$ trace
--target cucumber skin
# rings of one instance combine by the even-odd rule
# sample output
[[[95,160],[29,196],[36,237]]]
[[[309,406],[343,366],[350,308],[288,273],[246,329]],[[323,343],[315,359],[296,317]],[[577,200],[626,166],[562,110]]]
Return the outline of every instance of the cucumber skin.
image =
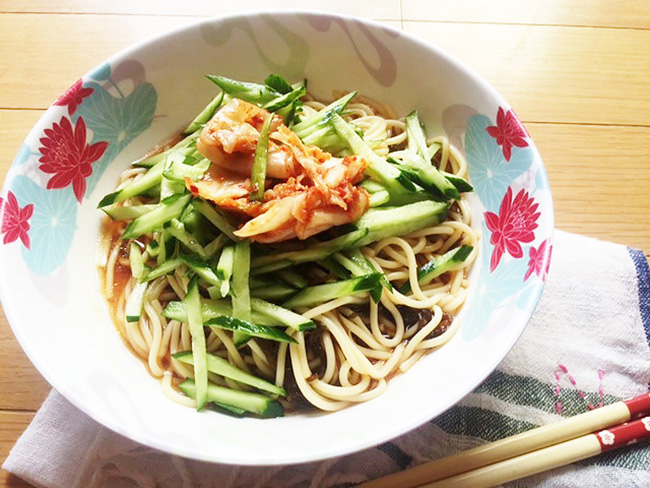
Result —
[[[310,319],[306,319],[300,315],[292,311],[257,298],[251,298],[251,306],[253,314],[256,312],[276,320],[289,327],[302,331],[313,330],[317,325]]]
[[[207,326],[214,326],[238,333],[242,333],[249,336],[281,342],[296,343],[295,339],[279,329],[267,326],[258,325],[248,321],[225,315],[220,315],[209,320],[204,324]]]
[[[191,199],[191,195],[180,195],[169,197],[169,200],[164,200],[152,211],[132,221],[125,230],[121,238],[126,239],[136,238],[144,234],[152,231],[160,227],[165,223],[175,218],[179,217]]]
[[[355,247],[360,247],[387,237],[399,235],[404,235],[441,222],[447,217],[449,210],[449,203],[426,200],[396,207],[374,208],[369,210],[354,223],[355,230],[334,239],[315,244],[305,251],[292,251],[266,255],[254,258],[251,263],[253,267],[253,273],[258,275],[260,266],[268,272],[296,264],[313,261],[322,261],[336,252]]]
[[[468,245],[464,245],[459,248],[451,251],[449,256],[445,259],[440,259],[441,258],[445,258],[445,255],[440,256],[438,260],[434,260],[427,263],[418,271],[418,282],[425,284],[441,274],[447,271],[450,266],[454,263],[465,261],[473,249],[473,247]]]
[[[286,308],[306,307],[326,302],[327,301],[356,293],[368,291],[372,289],[379,283],[380,273],[374,273],[368,275],[357,277],[342,281],[309,287],[302,290],[295,295],[289,300],[282,305]]]
[[[453,263],[464,262],[472,251],[473,247],[468,245],[464,245],[459,248],[453,249],[431,261],[427,263],[419,269],[417,274],[418,278],[418,283],[425,285],[442,274],[448,271]],[[409,293],[411,290],[410,282],[407,281],[399,290],[400,293],[405,294]]]
[[[447,217],[449,210],[449,203],[427,200],[398,207],[377,208],[368,210],[356,223],[357,228],[367,228],[369,232],[356,245],[360,247],[385,238],[397,235],[405,235],[423,228],[438,224]]]
[[[207,352],[207,363],[208,371],[210,372],[268,392],[274,394],[286,397],[287,393],[284,388],[277,386],[270,382],[243,371],[231,364],[226,360]],[[193,355],[191,351],[183,351],[172,355],[172,357],[184,363],[193,365]]]
[[[246,392],[227,388],[212,384],[208,384],[207,395],[208,402],[226,405],[257,414],[265,418],[279,417],[284,415],[284,409],[280,403],[265,396],[257,393]],[[178,386],[189,398],[194,398],[196,387],[192,380],[187,379]]]
[[[203,299],[201,312],[204,322],[220,315],[232,315],[232,306],[228,301],[224,300]],[[182,322],[187,322],[187,311],[185,305],[182,301],[169,302],[162,314],[165,318]],[[267,326],[279,325],[279,321],[275,320],[254,310],[252,312],[252,318],[255,323],[261,325],[269,325]]]

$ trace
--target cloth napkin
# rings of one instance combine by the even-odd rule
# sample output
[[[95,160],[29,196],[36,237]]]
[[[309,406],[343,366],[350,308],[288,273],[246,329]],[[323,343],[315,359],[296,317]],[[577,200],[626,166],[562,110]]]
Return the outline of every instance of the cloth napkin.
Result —
[[[248,467],[202,463],[177,457],[137,444],[97,424],[53,390],[4,463],[3,468],[39,487],[156,487],[160,488],[219,487],[323,487],[348,486],[559,420],[617,400],[646,392],[650,383],[650,274],[645,256],[637,250],[556,230],[552,260],[545,288],[537,309],[521,338],[492,375],[473,392],[441,416],[413,431],[374,448],[353,454],[320,462],[276,467]],[[611,452],[563,468],[510,483],[508,487],[574,487],[595,486],[650,487],[650,445],[638,445]]]

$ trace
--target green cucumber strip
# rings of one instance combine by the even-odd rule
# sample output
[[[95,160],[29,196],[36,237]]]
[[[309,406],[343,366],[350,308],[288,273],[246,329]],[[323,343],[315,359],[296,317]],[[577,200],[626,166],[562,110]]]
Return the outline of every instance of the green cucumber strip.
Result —
[[[242,333],[246,336],[250,336],[280,342],[296,343],[296,340],[281,330],[276,328],[255,324],[251,322],[224,315],[220,315],[207,321],[206,324],[211,327],[217,327],[237,333]]]
[[[251,306],[253,314],[258,313],[270,318],[278,323],[289,327],[299,331],[304,331],[316,328],[315,324],[311,319],[307,319],[300,315],[290,310],[258,298],[251,298]]]
[[[301,138],[305,144],[312,145],[316,145],[322,149],[343,157],[347,151],[347,145],[340,135],[333,128],[329,121],[333,114],[341,114],[349,102],[356,94],[356,92],[352,92],[339,99],[312,116],[304,119],[301,123],[294,125],[292,128]]]
[[[367,260],[358,248],[353,248],[355,249],[348,250],[345,254],[341,252],[334,255],[333,258],[350,271],[355,276],[362,276],[374,273],[380,274],[380,279],[374,288],[369,291],[371,297],[377,304],[381,298],[382,292],[382,287],[385,286],[389,289],[390,285],[384,274],[376,270]]]
[[[244,417],[247,412],[246,410],[236,407],[218,402],[210,402],[219,409],[223,410],[227,415],[231,415],[237,418]]]
[[[350,278],[351,274],[348,269],[343,266],[338,262],[331,256],[324,260],[318,262],[319,265],[326,269],[335,276],[341,280],[345,280]]]
[[[233,310],[233,317],[243,320],[250,321],[250,296],[249,281],[250,259],[250,241],[246,240],[237,243],[234,247],[233,266],[231,279]]]
[[[258,258],[254,258],[252,262],[259,258],[264,263],[260,266],[252,268],[250,275],[255,276],[270,273],[279,270],[292,266],[294,264],[291,260],[287,259],[281,259],[277,261],[270,261],[270,262],[262,260],[265,256]]]
[[[165,158],[165,152],[161,152],[156,154],[134,162],[130,165],[133,167],[140,168],[150,168]]]
[[[207,389],[207,400],[212,403],[229,409],[230,410],[234,407],[235,409],[253,413],[265,418],[279,417],[284,415],[284,409],[280,403],[261,394],[236,390],[209,383]],[[196,385],[192,380],[187,379],[178,386],[189,398],[195,398],[196,394]]]
[[[224,215],[212,205],[206,201],[201,199],[194,199],[191,204],[220,231],[227,236],[233,241],[238,241],[241,239],[233,234],[236,229]]]
[[[132,221],[127,227],[121,239],[129,239],[136,238],[144,234],[152,231],[160,227],[165,223],[180,216],[184,209],[191,199],[191,195],[174,195],[164,200],[156,206],[156,208],[148,213]]]
[[[203,299],[201,311],[204,323],[213,318],[222,315],[232,315],[233,312],[230,300],[220,299]],[[165,317],[171,320],[176,320],[180,322],[187,322],[187,310],[185,304],[181,301],[174,301],[168,303],[162,314]],[[260,325],[275,326],[284,324],[272,316],[260,313],[254,309],[251,314],[253,322]]]
[[[217,275],[222,281],[220,291],[221,296],[226,296],[230,290],[230,280],[233,272],[234,262],[235,246],[230,245],[224,247],[219,259],[216,270]]]
[[[282,305],[286,308],[307,307],[326,302],[338,298],[372,290],[376,286],[380,278],[379,272],[367,275],[357,277],[342,281],[309,287],[302,290],[295,295],[289,300]]]
[[[160,197],[161,201],[169,197],[175,196],[184,192],[185,190],[185,186],[184,182],[167,178],[163,175],[160,185]]]
[[[352,99],[356,96],[357,92],[356,91],[348,94],[333,102],[316,113],[309,117],[305,117],[300,123],[293,125],[292,130],[302,139],[316,131],[321,129],[326,126],[327,123],[333,114],[340,114]]]
[[[127,185],[123,188],[104,197],[97,206],[99,208],[120,202],[134,196],[148,193],[153,189],[160,186],[163,172],[167,155],[173,151],[196,151],[195,144],[199,134],[197,133],[189,136],[179,142],[171,148],[139,161],[134,162],[133,167],[146,167],[150,169],[147,172]]]
[[[136,284],[130,294],[125,307],[126,322],[135,322],[139,321],[143,306],[144,296],[147,286],[147,282],[142,282]]]
[[[290,251],[270,254],[258,257],[252,260],[252,266],[256,268],[268,265],[272,265],[277,266],[269,271],[272,271],[296,264],[314,261],[321,261],[338,251],[359,245],[359,243],[367,237],[369,230],[365,228],[359,227],[358,229],[330,240],[321,242],[311,245],[308,249],[297,251]]]
[[[420,268],[417,273],[418,279],[418,283],[425,285],[429,283],[435,278],[448,271],[455,269],[457,265],[463,263],[473,250],[473,246],[463,245],[461,247],[453,249],[441,255],[430,261]],[[405,294],[411,291],[411,283],[407,281],[400,289],[400,293]]]
[[[189,178],[194,181],[198,180],[202,177],[209,167],[211,163],[207,158],[202,158],[194,165],[187,164],[182,161],[186,158],[182,154],[174,153],[167,158],[167,162],[163,173],[163,177],[173,181],[181,182],[184,187],[185,177]]]
[[[130,197],[138,195],[160,184],[165,164],[164,160],[161,160],[140,177],[134,180],[123,188],[107,195],[98,203],[98,208],[100,208],[123,201]]]
[[[365,267],[347,257],[346,255],[340,252],[333,255],[332,258],[343,266],[348,270],[355,276],[362,276],[369,273],[367,268]],[[374,270],[370,270],[370,272],[374,272]]]
[[[365,173],[371,178],[382,183],[391,194],[396,196],[416,189],[412,182],[402,175],[400,171],[381,157],[376,154],[368,145],[341,116],[337,114],[333,114],[330,119],[333,128],[344,141],[354,154],[364,157],[368,162]]]
[[[173,258],[164,261],[164,262],[151,270],[147,273],[141,278],[141,282],[146,282],[150,281],[159,277],[170,273],[180,266],[184,264],[180,258]]]
[[[261,106],[282,95],[274,89],[266,85],[239,81],[227,78],[222,76],[206,75],[207,78],[221,88],[223,92],[229,95],[233,98],[238,98],[245,101]]]
[[[145,253],[152,258],[157,257],[159,253],[160,249],[160,245],[158,241],[156,240],[152,240],[146,245],[145,249]]]
[[[210,284],[216,286],[220,286],[221,282],[217,275],[207,262],[194,255],[180,255],[179,259],[201,278]]]
[[[167,255],[168,251],[167,249],[168,241],[171,241],[172,239],[171,235],[164,229],[157,233],[159,234],[156,237],[158,244],[157,265],[160,266],[164,264],[167,260]]]
[[[431,261],[418,270],[418,282],[424,285],[429,283],[435,278],[439,276],[443,273],[452,269],[454,264],[463,263],[467,258],[473,249],[473,247],[468,245],[464,245],[456,249],[453,249]]]
[[[381,190],[383,191],[376,192],[370,195],[369,204],[370,208],[378,207],[384,205],[388,203],[390,199],[390,193],[386,190]]]
[[[189,250],[197,255],[201,258],[206,258],[205,252],[203,247],[193,235],[187,231],[183,223],[175,218],[171,220],[166,228],[169,233],[180,242]]]
[[[269,74],[263,84],[281,94],[285,94],[289,93],[294,89],[301,85],[292,86],[283,76],[276,74]]]
[[[220,92],[195,118],[186,128],[183,132],[183,134],[190,134],[195,132],[202,128],[214,115],[217,110],[221,105],[224,99],[224,92]]]
[[[216,270],[217,274],[221,280],[229,280],[232,275],[234,266],[235,246],[233,245],[228,245],[223,248]]]
[[[208,398],[207,396],[208,380],[206,340],[201,311],[201,298],[199,293],[198,280],[195,276],[190,281],[188,288],[188,292],[184,300],[187,310],[189,331],[191,336],[191,345],[193,358],[195,390],[195,397],[197,405],[197,410],[202,410],[207,402]]]
[[[197,132],[189,135],[178,142],[173,146],[163,151],[157,153],[153,155],[137,161],[131,165],[135,167],[151,167],[159,162],[164,161],[168,154],[175,151],[190,152],[196,152],[196,141],[201,134]]]
[[[446,218],[449,208],[447,203],[427,200],[396,207],[390,207],[370,209],[354,224],[360,229],[367,229],[367,235],[359,240],[354,247],[359,247],[388,237],[408,234],[426,227],[438,224]]]
[[[220,234],[213,240],[203,248],[204,253],[207,259],[213,258],[217,253],[223,249],[226,244],[231,241],[224,234]]]
[[[273,118],[272,113],[265,121],[261,129],[257,145],[255,149],[253,165],[251,171],[251,182],[253,191],[250,197],[251,201],[262,201],[264,197],[269,142],[269,131]]]
[[[280,283],[276,283],[271,286],[261,287],[254,288],[250,290],[250,296],[266,300],[277,301],[285,300],[295,294],[298,290],[285,284]]]
[[[263,105],[262,109],[263,108],[271,112],[276,112],[283,108],[290,106],[293,102],[306,95],[307,91],[306,87],[303,83],[302,85],[292,89],[292,91],[279,96]]]
[[[428,156],[424,158],[428,161],[432,161],[432,160],[435,155],[442,147],[441,143],[437,142],[433,142],[428,146],[427,155]]]
[[[342,153],[347,147],[339,135],[335,132],[331,126],[327,126],[319,129],[306,136],[302,139],[305,144],[310,145],[315,145],[322,149],[331,153],[336,154],[340,157],[345,156]]]
[[[419,120],[417,111],[414,111],[406,117],[406,126],[408,141],[408,146],[410,150],[420,156],[424,161],[427,167],[431,164],[431,159],[440,148],[440,144],[434,143],[429,148],[426,144],[426,136]],[[439,171],[440,175],[451,183],[459,193],[473,191],[473,187],[465,180],[443,171]],[[437,175],[433,174],[422,176],[424,184],[432,184],[434,180],[443,184],[444,189],[437,185],[436,186],[446,197],[453,198],[457,198],[444,182]]]
[[[369,179],[364,179],[359,185],[371,194],[379,192],[386,191],[386,188],[380,183],[376,181]]]
[[[380,282],[383,287],[392,292],[393,287],[381,269],[377,269],[363,254],[359,248],[354,248],[346,251],[347,256],[354,262],[358,264],[363,270],[364,268],[366,274],[375,272],[380,274]],[[381,291],[379,291],[379,297],[381,297]]]
[[[308,281],[297,271],[293,268],[286,268],[279,270],[276,274],[282,281],[296,289],[300,289],[304,288],[308,286]]]
[[[399,163],[399,167],[403,169],[408,175],[416,179],[419,184],[436,195],[440,195],[447,199],[457,199],[461,196],[456,188],[437,168],[417,154],[413,153],[405,153]]]
[[[264,379],[257,377],[238,368],[226,360],[210,353],[207,353],[207,368],[209,372],[213,373],[268,392],[274,394],[282,396],[286,396],[286,390]],[[173,357],[184,363],[193,365],[193,355],[191,351],[186,351],[173,354]]]
[[[417,110],[414,110],[407,116],[405,121],[407,136],[408,149],[417,154],[424,159],[427,160],[428,156],[428,148],[426,142],[426,136],[420,122]]]
[[[129,220],[137,218],[147,213],[156,208],[156,204],[148,204],[124,206],[113,204],[101,209],[113,220],[116,221]]]
[[[471,192],[474,190],[472,185],[466,180],[462,178],[446,172],[442,171],[441,170],[441,174],[445,177],[455,186],[459,193]]]
[[[249,286],[251,290],[262,287],[269,287],[275,285],[277,282],[272,275],[253,275],[251,272],[249,280]]]
[[[228,238],[221,233],[216,231],[203,215],[191,205],[188,205],[179,219],[183,223],[185,230],[193,236],[204,248],[203,252],[207,258],[208,251],[214,253],[222,248],[222,246],[213,249],[207,246],[220,236],[224,243],[229,242]],[[217,242],[212,246],[218,246]]]
[[[143,276],[145,268],[144,258],[139,245],[135,241],[131,241],[129,249],[129,259],[131,271],[132,276],[138,280]]]
[[[250,290],[249,285],[250,261],[250,240],[243,240],[236,243],[234,247],[234,261],[232,274],[230,282],[231,286],[230,292],[232,297],[233,313],[234,318],[248,322],[251,322]],[[242,330],[233,330],[233,337],[234,343],[238,346],[246,342],[248,335]]]
[[[221,286],[218,287],[213,285],[207,288],[207,290],[208,294],[211,299],[219,299],[223,298],[228,295],[226,294],[222,294],[221,291]]]

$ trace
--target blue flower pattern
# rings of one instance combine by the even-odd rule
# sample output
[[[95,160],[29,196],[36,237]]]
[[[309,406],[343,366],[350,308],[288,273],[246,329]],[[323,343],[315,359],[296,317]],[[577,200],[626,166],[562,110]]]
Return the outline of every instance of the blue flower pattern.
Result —
[[[56,269],[64,260],[69,251],[76,226],[76,220],[78,203],[74,194],[70,187],[58,190],[48,190],[39,186],[26,176],[18,175],[12,180],[10,188],[21,205],[29,203],[34,203],[34,212],[30,220],[30,235],[31,245],[30,249],[23,247],[22,252],[23,259],[37,275],[47,275]]]
[[[490,118],[484,115],[474,115],[468,120],[465,138],[466,155],[471,179],[476,193],[486,210],[498,213],[504,195],[513,182],[529,170],[533,164],[534,154],[532,147],[513,147],[510,161],[506,161],[502,149],[487,131],[487,127],[494,125]],[[512,303],[521,309],[527,309],[536,287],[530,285],[522,288],[523,279],[528,267],[528,257],[529,246],[524,248],[524,256],[520,259],[510,259],[501,263],[494,271],[490,272],[490,259],[493,249],[488,228],[483,224],[482,232],[481,275],[463,322],[462,333],[465,340],[472,340],[478,337],[490,321],[490,317],[495,311]],[[542,171],[536,171],[535,182],[538,187],[544,186]]]
[[[137,86],[131,94],[125,96],[121,93],[116,98],[101,85],[93,82],[83,84],[85,88],[93,88],[93,94],[80,105],[76,113],[76,117],[82,117],[86,123],[88,129],[92,130],[94,140],[108,141],[109,145],[101,160],[94,164],[92,175],[87,178],[87,193],[91,192],[110,162],[131,142],[140,134],[149,127],[152,122],[157,102],[157,94],[151,83],[144,83]]]
[[[465,139],[467,160],[472,182],[476,193],[487,210],[497,212],[504,195],[507,189],[515,179],[527,171],[533,162],[534,153],[531,147],[513,147],[511,161],[506,161],[501,147],[497,145],[496,140],[487,133],[486,127],[494,125],[486,115],[474,115],[468,121]]]
[[[481,257],[480,268],[482,272],[472,298],[472,305],[468,309],[464,319],[462,329],[463,337],[467,340],[472,340],[478,337],[490,320],[490,315],[499,308],[509,305],[513,299],[519,308],[523,308],[529,301],[534,290],[534,286],[527,286],[522,290],[523,279],[528,268],[527,259],[512,259],[505,261],[496,268],[494,272],[490,273],[490,257],[493,246],[489,242],[489,238],[484,237],[490,235],[487,227],[483,225],[481,231],[483,237]]]
[[[89,74],[83,86],[93,88],[93,93],[80,104],[73,117],[74,124],[82,116],[87,126],[93,133],[93,140],[109,142],[108,148],[100,160],[93,165],[93,174],[86,180],[87,186],[86,195],[90,194],[108,165],[124,148],[151,125],[157,104],[157,94],[152,84],[146,82],[138,84],[128,96],[120,92],[118,97],[114,97],[101,85],[92,80],[113,82],[110,78],[113,71],[107,62]],[[8,186],[22,206],[34,203],[34,212],[30,220],[30,231],[31,249],[23,248],[22,255],[27,265],[38,275],[49,275],[62,264],[68,255],[76,228],[78,203],[71,188],[47,190],[25,174],[29,174],[29,168],[12,178]],[[32,156],[38,155],[38,149],[34,151],[28,143],[38,148],[39,140],[33,140],[23,144],[14,160],[12,168],[26,167]],[[58,106],[50,110],[61,110]]]

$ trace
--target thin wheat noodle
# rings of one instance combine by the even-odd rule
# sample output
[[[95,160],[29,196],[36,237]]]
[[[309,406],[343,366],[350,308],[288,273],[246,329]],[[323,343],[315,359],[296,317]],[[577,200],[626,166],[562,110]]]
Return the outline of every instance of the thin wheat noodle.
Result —
[[[290,370],[302,395],[317,408],[331,412],[376,397],[386,390],[389,378],[408,369],[428,351],[441,346],[452,338],[460,326],[460,321],[455,315],[466,301],[468,281],[464,273],[478,255],[478,234],[470,227],[471,211],[468,201],[461,199],[453,204],[445,221],[401,237],[389,237],[363,247],[361,251],[373,268],[382,273],[393,285],[393,289],[383,288],[379,304],[375,303],[366,292],[331,300],[310,309],[299,309],[305,319],[312,319],[319,328],[312,332],[287,331],[297,340],[296,344],[274,344],[275,349],[263,347],[258,339],[250,339],[246,347],[236,348],[231,332],[215,327],[207,328],[206,345],[209,352],[225,359],[246,372],[272,379],[279,387],[287,383],[286,373]],[[164,394],[185,405],[194,406],[194,401],[179,393],[176,387],[182,378],[193,377],[193,367],[174,358],[173,353],[191,350],[191,336],[187,323],[164,318],[161,313],[168,302],[184,300],[190,280],[184,265],[172,273],[148,283],[142,315],[138,323],[119,322],[118,329],[133,352],[145,362],[151,374],[159,377]],[[407,137],[404,121],[395,119],[389,108],[358,96],[341,115],[363,131],[365,139],[377,154],[384,156],[392,150],[403,148]],[[103,289],[106,297],[113,300],[114,313],[123,317],[127,298],[136,283],[134,279],[127,280],[121,291],[115,284],[117,266],[127,267],[131,264],[120,252],[122,227],[110,225],[101,239],[99,265],[104,272]],[[418,280],[418,267],[463,244],[474,248],[466,260],[447,269],[444,275],[422,285]],[[463,178],[467,177],[467,163],[461,152],[449,144],[448,138],[441,136],[427,140],[431,154],[438,143],[439,168]],[[425,325],[405,323],[402,306],[418,309],[430,309],[433,315]],[[118,189],[142,177],[145,168],[131,168],[121,175]],[[210,373],[210,381],[238,389],[251,390],[235,381]],[[303,116],[325,108],[325,104],[313,99],[303,102]],[[445,313],[453,315],[451,325],[439,336],[432,338]],[[120,204],[126,206],[147,203],[146,198],[133,197]],[[398,290],[407,282],[411,289],[406,295]],[[305,334],[318,334],[307,340]],[[157,233],[146,238],[160,238]],[[207,297],[207,290],[203,288],[201,294]]]

